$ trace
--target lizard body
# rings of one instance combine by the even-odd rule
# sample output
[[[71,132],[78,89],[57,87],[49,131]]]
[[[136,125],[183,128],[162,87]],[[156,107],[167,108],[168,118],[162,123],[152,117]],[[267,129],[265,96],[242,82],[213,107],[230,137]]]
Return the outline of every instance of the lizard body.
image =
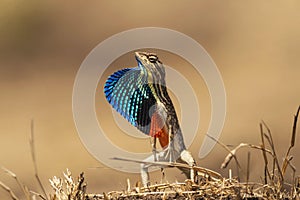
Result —
[[[135,55],[138,65],[136,68],[129,68],[117,71],[108,78],[105,84],[104,92],[109,103],[126,119],[134,126],[138,128],[142,132],[153,137],[154,138],[153,149],[153,154],[144,160],[149,163],[153,161],[167,162],[177,162],[186,163],[190,166],[194,166],[195,162],[190,152],[186,148],[176,112],[173,104],[167,90],[165,78],[166,76],[165,67],[155,54],[143,52],[136,52]],[[145,187],[149,182],[148,168],[152,165],[143,163],[141,166],[141,173],[142,181]],[[193,170],[177,167],[182,171],[190,178],[193,180],[194,175]],[[157,153],[156,148],[156,139],[158,139],[163,149],[162,152]]]

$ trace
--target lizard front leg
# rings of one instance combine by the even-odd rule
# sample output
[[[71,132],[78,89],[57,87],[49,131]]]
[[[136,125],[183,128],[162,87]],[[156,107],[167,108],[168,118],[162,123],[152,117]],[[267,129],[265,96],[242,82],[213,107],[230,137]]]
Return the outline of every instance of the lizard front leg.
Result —
[[[172,130],[172,125],[169,125],[169,129],[168,134],[169,138],[169,142],[168,146],[165,150],[164,159],[169,161],[171,164],[171,162],[175,162],[175,158],[174,145],[174,134]]]
[[[156,147],[157,137],[155,134],[154,139],[154,140],[152,144],[152,152],[154,157],[154,161],[158,161],[157,160],[156,152],[157,153]]]

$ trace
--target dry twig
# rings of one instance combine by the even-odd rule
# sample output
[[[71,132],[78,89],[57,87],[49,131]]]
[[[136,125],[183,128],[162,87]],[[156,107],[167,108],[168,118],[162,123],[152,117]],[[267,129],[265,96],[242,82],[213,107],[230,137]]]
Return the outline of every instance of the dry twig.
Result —
[[[13,200],[19,200],[11,189],[6,185],[0,181],[0,187],[1,187],[8,192]]]
[[[35,148],[34,131],[34,120],[31,120],[31,129],[30,142],[29,140],[30,145],[32,158],[34,166],[35,178],[36,178],[39,185],[42,190],[42,191],[44,195],[43,199],[49,200],[48,199],[48,198],[45,190],[39,177],[38,172],[37,164],[36,159],[35,152]],[[38,195],[41,196],[43,195]]]

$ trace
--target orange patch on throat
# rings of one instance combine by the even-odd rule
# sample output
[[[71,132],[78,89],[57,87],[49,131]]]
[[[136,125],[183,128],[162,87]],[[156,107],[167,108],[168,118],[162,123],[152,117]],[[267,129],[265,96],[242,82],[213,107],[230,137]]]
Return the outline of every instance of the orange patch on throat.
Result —
[[[159,139],[160,144],[162,148],[166,148],[168,146],[169,142],[169,136],[165,131],[161,131],[163,132],[160,132],[158,139]]]

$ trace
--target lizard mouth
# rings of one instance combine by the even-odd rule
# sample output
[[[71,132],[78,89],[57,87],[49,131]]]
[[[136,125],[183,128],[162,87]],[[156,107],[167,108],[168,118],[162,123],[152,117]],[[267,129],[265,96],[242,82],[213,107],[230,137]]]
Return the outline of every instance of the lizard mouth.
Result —
[[[138,62],[142,64],[143,62],[143,57],[141,52],[135,52],[135,57],[137,61]]]
[[[144,52],[135,52],[135,56],[137,60],[144,60],[142,59],[147,58],[148,53]]]
[[[142,53],[142,52],[135,52],[135,56],[138,57],[140,57]],[[143,54],[144,54],[145,53],[143,53]]]
[[[135,54],[136,60],[142,63],[154,63],[158,61],[159,61],[157,55],[153,53],[141,52],[135,52]]]

